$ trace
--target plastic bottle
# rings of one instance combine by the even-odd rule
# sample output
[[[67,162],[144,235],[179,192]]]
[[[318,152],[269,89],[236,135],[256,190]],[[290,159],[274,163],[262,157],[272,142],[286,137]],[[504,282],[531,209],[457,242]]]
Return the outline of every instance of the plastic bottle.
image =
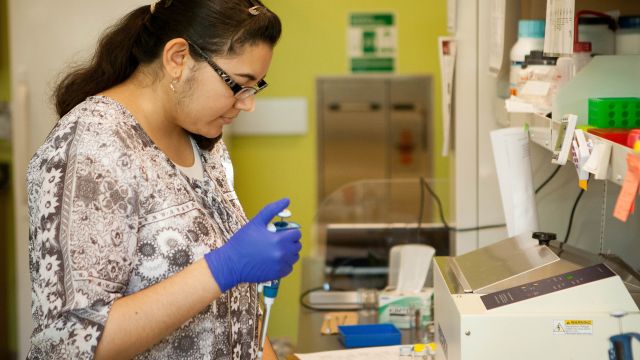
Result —
[[[574,44],[574,51],[572,57],[574,64],[574,75],[580,71],[591,59],[591,55],[592,47],[590,42],[579,42]]]
[[[578,71],[582,69],[591,59],[591,42],[579,42],[574,44],[574,53],[571,55],[565,55],[558,58],[556,62],[556,67],[550,92],[550,98],[552,102],[554,101],[557,91],[570,81],[571,81]]]
[[[511,65],[509,83],[509,91],[510,95],[517,95],[517,84],[520,70],[525,60],[525,56],[530,54],[531,51],[536,50],[542,51],[544,47],[544,34],[545,24],[544,20],[519,20],[518,27],[518,39],[512,48],[510,54]]]
[[[560,88],[571,80],[575,74],[575,67],[573,58],[570,56],[562,56],[557,59],[556,66],[556,73],[554,79],[556,83],[556,89]]]
[[[557,57],[552,57],[544,56],[542,51],[534,50],[530,54],[525,56],[525,61],[523,67],[518,73],[518,81],[516,89],[519,98],[528,103],[535,105],[541,110],[550,110],[552,102],[553,96],[555,96],[555,85]]]
[[[616,33],[616,54],[621,55],[640,54],[640,16],[636,15],[637,16],[621,16],[619,19],[619,28]]]
[[[615,55],[615,33],[610,27],[610,23],[608,18],[598,17],[591,16],[593,17],[579,17],[579,38],[581,42],[590,42],[592,45],[592,55]]]

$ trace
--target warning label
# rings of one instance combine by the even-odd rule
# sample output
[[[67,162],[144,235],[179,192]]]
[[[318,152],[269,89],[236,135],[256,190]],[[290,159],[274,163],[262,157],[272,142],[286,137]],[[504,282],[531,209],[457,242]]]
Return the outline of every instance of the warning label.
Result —
[[[593,320],[553,320],[553,335],[593,335]]]

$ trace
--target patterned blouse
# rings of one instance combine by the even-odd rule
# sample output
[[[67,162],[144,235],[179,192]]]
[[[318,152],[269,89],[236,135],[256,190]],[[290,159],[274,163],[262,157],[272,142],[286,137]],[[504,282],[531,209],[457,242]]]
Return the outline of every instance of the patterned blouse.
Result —
[[[185,176],[152,141],[126,109],[112,99],[95,95],[82,102],[60,120],[31,160],[28,170],[28,185],[30,228],[29,260],[32,284],[32,315],[36,325],[31,338],[30,359],[92,359],[110,309],[116,299],[139,291],[163,280],[186,267],[212,249],[220,247],[247,220],[225,172],[225,163],[231,163],[225,146],[220,140],[211,151],[200,154],[205,173],[204,181]],[[227,292],[161,342],[139,355],[136,359],[254,359],[257,354],[258,317],[260,313],[255,285],[241,284]]]

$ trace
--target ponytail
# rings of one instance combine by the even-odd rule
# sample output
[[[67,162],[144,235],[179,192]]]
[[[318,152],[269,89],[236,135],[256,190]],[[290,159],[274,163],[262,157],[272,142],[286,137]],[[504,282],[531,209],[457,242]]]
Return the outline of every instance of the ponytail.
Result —
[[[80,65],[64,76],[55,89],[53,96],[57,114],[61,117],[83,101],[89,96],[97,94],[122,82],[131,76],[141,62],[134,49],[135,45],[150,13],[149,6],[143,6],[131,12],[103,34],[93,57],[87,64]]]
[[[55,90],[53,96],[58,116],[63,116],[88,97],[97,94],[123,82],[131,76],[141,64],[150,64],[160,56],[166,43],[172,39],[183,37],[196,41],[199,47],[208,53],[216,55],[235,55],[247,44],[264,43],[274,47],[281,34],[281,22],[277,15],[264,6],[260,0],[159,0],[153,6],[154,12],[148,4],[131,12],[104,33],[93,57],[88,63],[74,69],[62,78]],[[202,149],[210,149],[219,138],[209,139],[199,135],[193,134],[196,141]]]

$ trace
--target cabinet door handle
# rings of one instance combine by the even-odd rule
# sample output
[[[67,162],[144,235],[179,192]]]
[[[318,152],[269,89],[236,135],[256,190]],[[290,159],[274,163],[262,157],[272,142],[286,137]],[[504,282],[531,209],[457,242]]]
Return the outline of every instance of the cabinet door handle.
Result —
[[[395,111],[406,111],[411,112],[416,111],[416,105],[413,103],[397,103],[392,105],[392,109]]]
[[[369,112],[378,111],[383,107],[379,103],[375,102],[343,102],[341,103],[335,102],[329,104],[328,107],[331,111],[342,112]]]

